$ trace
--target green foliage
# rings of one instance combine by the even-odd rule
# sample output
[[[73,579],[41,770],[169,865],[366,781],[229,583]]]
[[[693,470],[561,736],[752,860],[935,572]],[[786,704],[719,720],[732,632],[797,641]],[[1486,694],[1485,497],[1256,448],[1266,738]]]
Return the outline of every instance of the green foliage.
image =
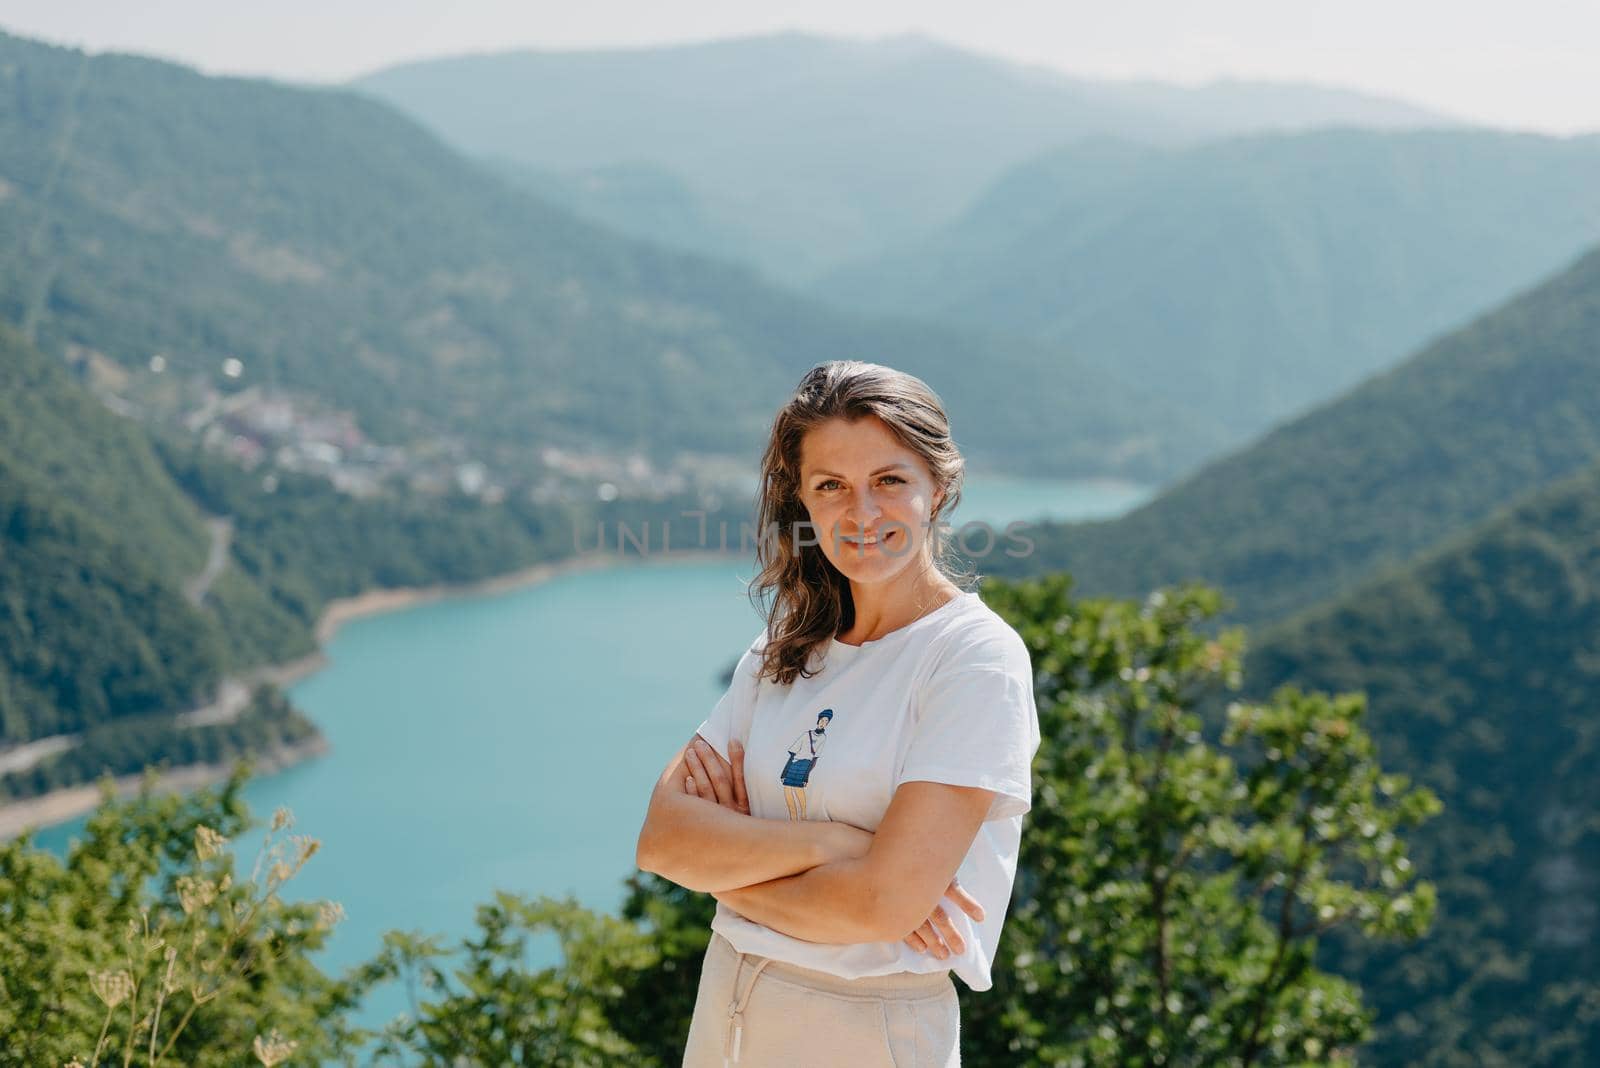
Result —
[[[1361,720],[1361,698],[1305,695],[1287,686],[1262,705],[1234,704],[1220,737],[1208,741],[1196,707],[1209,692],[1240,685],[1241,630],[1206,639],[1197,626],[1222,608],[1221,595],[1202,586],[1158,591],[1142,603],[1071,599],[1071,576],[986,591],[986,599],[1022,632],[1033,654],[1045,742],[1035,765],[1035,806],[1026,823],[1016,887],[992,992],[964,999],[964,1036],[979,1063],[1084,1065],[1349,1064],[1370,1023],[1355,985],[1311,967],[1318,936],[1336,925],[1354,925],[1367,938],[1415,938],[1432,918],[1432,888],[1417,881],[1399,832],[1438,811],[1432,794],[1381,772]]]
[[[224,785],[183,797],[154,791],[155,775],[147,775],[137,796],[119,803],[103,783],[101,803],[64,863],[23,836],[0,847],[0,1037],[0,1065],[34,1068],[62,1065],[75,1058],[84,1066],[122,1064],[231,1068],[257,1060],[273,1064],[270,1044],[293,1043],[294,1063],[354,1063],[353,1052],[364,1034],[343,1022],[354,1003],[353,987],[326,979],[310,960],[342,913],[335,903],[286,902],[279,892],[318,848],[314,838],[278,835],[293,825],[287,811],[276,812],[249,879],[238,878],[227,841],[253,825],[239,794],[250,767],[242,762]]]
[[[710,926],[718,903],[710,894],[690,891],[652,873],[638,871],[626,879],[627,892],[621,912],[623,919],[645,926],[657,955],[654,963],[624,979],[625,990],[614,1022],[619,1032],[644,1054],[652,1054],[661,1065],[676,1065],[681,1062],[696,999],[701,965],[710,940]]]
[[[547,1065],[553,1068],[598,1068],[634,1058],[635,1048],[614,1029],[626,978],[655,962],[657,955],[648,938],[630,923],[584,909],[575,900],[529,899],[499,891],[477,911],[478,937],[464,939],[456,950],[465,958],[450,972],[441,965],[448,953],[437,939],[387,931],[382,952],[362,969],[361,983],[402,979],[413,994],[413,1016],[388,1024],[372,1051],[380,1061],[406,1055],[425,1065]],[[531,972],[525,964],[529,935],[552,931],[558,938],[562,958],[557,965]],[[415,1002],[418,982],[432,995],[424,1003]]]

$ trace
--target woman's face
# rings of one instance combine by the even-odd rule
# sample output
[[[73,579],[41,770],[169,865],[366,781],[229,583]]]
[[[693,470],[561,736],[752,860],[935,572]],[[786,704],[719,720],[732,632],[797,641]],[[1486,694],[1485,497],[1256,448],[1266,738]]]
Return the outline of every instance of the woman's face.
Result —
[[[847,579],[873,585],[888,580],[925,558],[931,514],[944,495],[919,455],[901,444],[881,419],[868,415],[854,422],[834,418],[810,430],[802,440],[800,494],[825,556]],[[876,544],[865,543],[863,537],[875,537]]]

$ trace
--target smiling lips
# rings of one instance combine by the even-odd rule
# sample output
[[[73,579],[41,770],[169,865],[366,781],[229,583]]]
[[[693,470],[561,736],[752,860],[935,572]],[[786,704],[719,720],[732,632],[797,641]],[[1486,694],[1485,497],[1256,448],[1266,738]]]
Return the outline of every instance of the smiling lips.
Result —
[[[894,536],[897,532],[892,530],[885,534],[875,533],[863,536],[842,536],[841,539],[845,544],[862,549],[875,549],[889,537]]]

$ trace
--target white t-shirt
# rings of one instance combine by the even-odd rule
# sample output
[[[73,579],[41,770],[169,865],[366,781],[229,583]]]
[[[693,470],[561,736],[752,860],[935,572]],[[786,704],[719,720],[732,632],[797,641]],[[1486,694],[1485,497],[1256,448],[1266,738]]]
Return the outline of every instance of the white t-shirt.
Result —
[[[900,782],[926,780],[998,791],[957,876],[962,886],[984,907],[985,920],[977,924],[947,895],[940,900],[966,945],[965,952],[941,960],[898,941],[846,944],[809,943],[755,923],[719,901],[712,925],[739,951],[767,956],[848,978],[951,969],[975,992],[991,988],[991,966],[1009,902],[1017,864],[1023,814],[1031,808],[1031,763],[1041,743],[1030,656],[1022,637],[974,592],[965,592],[902,628],[856,647],[834,639],[814,652],[809,667],[823,670],[786,686],[755,677],[767,636],[764,627],[740,659],[729,688],[697,731],[727,760],[730,737],[743,741],[750,813],[757,818],[835,820],[876,831]]]

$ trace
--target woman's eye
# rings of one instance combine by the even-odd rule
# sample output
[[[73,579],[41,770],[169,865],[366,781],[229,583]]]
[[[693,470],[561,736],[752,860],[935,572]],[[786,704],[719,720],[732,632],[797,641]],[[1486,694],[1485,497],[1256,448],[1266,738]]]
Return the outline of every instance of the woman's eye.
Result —
[[[884,482],[904,483],[906,480],[899,476],[889,475],[884,477],[879,481]],[[816,487],[818,491],[827,490],[829,487],[837,485],[837,480],[830,479],[820,484]]]

